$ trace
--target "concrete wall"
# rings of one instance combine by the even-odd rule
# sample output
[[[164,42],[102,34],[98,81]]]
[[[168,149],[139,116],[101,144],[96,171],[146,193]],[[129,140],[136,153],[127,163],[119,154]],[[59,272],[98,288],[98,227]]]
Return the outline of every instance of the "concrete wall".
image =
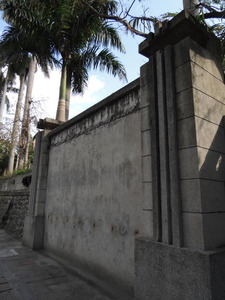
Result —
[[[44,131],[38,133],[29,210],[29,215],[25,221],[24,239],[30,246],[37,249],[44,248],[70,261],[78,267],[132,294],[135,285],[135,299],[225,299],[224,281],[225,259],[225,217],[224,194],[225,172],[224,164],[225,146],[223,117],[225,112],[225,100],[224,77],[220,59],[220,46],[217,39],[202,26],[187,11],[183,11],[170,21],[159,25],[156,34],[150,34],[146,40],[140,44],[140,53],[148,57],[150,61],[141,68],[140,78],[83,113],[46,134],[58,124],[46,119],[42,122]]]
[[[22,182],[23,179],[30,176],[32,173],[27,173],[0,180],[0,228],[4,228],[12,233],[16,236],[22,238],[23,232],[24,220],[28,210],[29,198],[30,194],[30,190],[29,186],[25,186]]]
[[[110,278],[111,282],[121,286],[132,292],[134,281],[134,241],[136,236],[141,235],[151,236],[151,211],[147,210],[151,205],[142,203],[142,184],[147,186],[144,190],[148,189],[148,183],[151,179],[148,169],[150,163],[148,151],[145,146],[148,142],[147,134],[150,128],[144,128],[141,121],[139,79],[120,91],[101,102],[81,117],[75,118],[63,129],[57,130],[50,135],[50,147],[46,197],[45,220],[45,231],[44,248],[73,261],[79,266],[102,278]]]

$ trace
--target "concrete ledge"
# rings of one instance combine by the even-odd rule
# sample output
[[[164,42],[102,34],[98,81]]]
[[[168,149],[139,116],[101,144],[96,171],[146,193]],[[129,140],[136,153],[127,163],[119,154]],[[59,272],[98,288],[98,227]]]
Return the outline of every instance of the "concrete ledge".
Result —
[[[64,122],[49,118],[44,118],[46,119],[41,119],[38,121],[37,128],[39,129],[43,129],[52,130],[63,124]]]
[[[30,191],[28,190],[15,190],[11,191],[0,191],[0,197],[7,196],[15,196],[19,195],[20,196],[25,195],[29,195],[30,193]]]
[[[172,246],[154,242],[146,238],[137,238],[135,244],[135,270],[136,274],[135,287],[135,299],[140,300],[155,299],[159,300],[164,299],[168,300],[181,299],[225,299],[225,287],[224,283],[225,273],[225,249],[210,251],[204,251],[192,250],[184,248],[177,248]]]

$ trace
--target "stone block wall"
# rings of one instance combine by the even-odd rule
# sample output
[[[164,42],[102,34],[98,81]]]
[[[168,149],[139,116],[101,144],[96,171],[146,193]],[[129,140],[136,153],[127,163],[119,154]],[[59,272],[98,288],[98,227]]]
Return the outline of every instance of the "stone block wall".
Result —
[[[29,186],[25,186],[22,182],[23,179],[28,177],[30,178],[31,173],[27,173],[0,180],[0,228],[3,228],[14,234],[17,237],[21,238],[23,234],[24,220],[26,215],[28,211],[30,191]]]
[[[17,237],[21,238],[23,234],[23,229],[25,216],[28,210],[29,195],[30,195],[29,191],[16,191],[12,192],[8,191],[10,192],[0,192],[0,227],[5,229],[9,231],[15,235]]]

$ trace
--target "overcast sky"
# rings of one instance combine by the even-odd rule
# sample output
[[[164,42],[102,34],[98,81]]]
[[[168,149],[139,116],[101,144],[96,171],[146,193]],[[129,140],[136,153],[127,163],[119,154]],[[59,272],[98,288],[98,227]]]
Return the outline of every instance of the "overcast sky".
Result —
[[[73,117],[94,104],[100,101],[112,93],[126,85],[127,83],[104,72],[91,71],[89,74],[89,81],[87,89],[83,95],[73,95],[71,99],[70,118]],[[39,69],[35,77],[33,93],[33,100],[45,100],[42,104],[44,111],[41,117],[42,118],[48,117],[55,118],[57,104],[59,91],[60,73],[58,70],[51,71],[50,79],[45,78]],[[127,71],[128,83],[140,76],[139,73],[140,66],[147,62],[146,58],[138,54],[138,45],[143,39],[139,37],[134,37],[129,34],[128,35],[123,33],[121,37],[126,49],[126,54],[115,53],[124,65]],[[157,16],[166,12],[179,12],[183,6],[183,0],[142,0],[140,4],[139,0],[133,10],[133,15],[140,15],[143,10],[143,4],[145,8],[149,7],[148,15]],[[0,21],[0,30],[3,30],[5,24]]]

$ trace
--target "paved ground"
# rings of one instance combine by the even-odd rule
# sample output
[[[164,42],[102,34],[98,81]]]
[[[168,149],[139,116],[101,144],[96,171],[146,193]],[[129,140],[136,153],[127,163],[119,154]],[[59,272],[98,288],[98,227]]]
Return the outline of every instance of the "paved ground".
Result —
[[[79,276],[65,270],[61,264],[59,264],[54,260],[38,252],[34,251],[22,246],[21,243],[3,230],[0,230],[0,300],[37,300],[71,300],[124,300],[124,298],[113,296],[96,285],[90,282],[83,280]]]

